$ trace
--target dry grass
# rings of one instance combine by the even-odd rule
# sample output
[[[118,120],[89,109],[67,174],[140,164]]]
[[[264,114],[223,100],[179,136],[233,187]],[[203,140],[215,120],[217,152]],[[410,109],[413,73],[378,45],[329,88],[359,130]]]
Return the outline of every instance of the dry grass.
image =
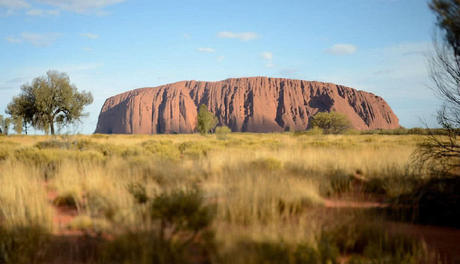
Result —
[[[16,163],[8,161],[1,164],[0,182],[1,189],[0,196],[0,223],[8,228],[23,227],[38,225],[51,231],[53,225],[52,220],[53,212],[51,207],[47,200],[47,196],[46,191],[36,169],[27,167],[20,163]]]
[[[223,251],[232,249],[240,241],[300,243],[314,244],[324,222],[322,218],[315,215],[315,208],[322,208],[325,198],[349,189],[349,176],[358,173],[367,179],[377,179],[387,196],[394,196],[411,187],[400,183],[407,177],[412,177],[409,168],[410,156],[418,142],[424,139],[420,136],[350,135],[294,135],[289,133],[277,134],[242,134],[232,133],[223,141],[214,136],[186,135],[104,135],[52,137],[46,136],[16,136],[0,138],[0,225],[11,226],[33,224],[53,229],[51,205],[46,198],[45,181],[49,189],[57,192],[58,198],[76,208],[78,216],[68,227],[74,229],[90,229],[115,235],[128,231],[148,229],[152,224],[145,216],[146,205],[137,201],[144,195],[148,198],[171,190],[198,187],[203,191],[206,203],[216,206],[216,218],[213,225],[218,243]],[[133,195],[133,186],[137,186],[140,193]]]

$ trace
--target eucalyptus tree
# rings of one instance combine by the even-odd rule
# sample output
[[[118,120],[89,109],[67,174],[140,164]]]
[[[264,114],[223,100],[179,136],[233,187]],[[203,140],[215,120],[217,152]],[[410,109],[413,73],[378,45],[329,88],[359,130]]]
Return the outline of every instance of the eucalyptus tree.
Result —
[[[90,92],[79,92],[76,86],[70,83],[69,76],[65,73],[54,71],[48,71],[46,76],[41,76],[34,79],[31,84],[26,84],[21,87],[21,93],[17,96],[13,98],[11,103],[7,107],[6,113],[12,116],[13,119],[21,119],[26,129],[29,124],[35,128],[55,135],[55,124],[65,126],[79,121],[82,117],[88,115],[83,112],[84,107],[92,103],[93,98]]]

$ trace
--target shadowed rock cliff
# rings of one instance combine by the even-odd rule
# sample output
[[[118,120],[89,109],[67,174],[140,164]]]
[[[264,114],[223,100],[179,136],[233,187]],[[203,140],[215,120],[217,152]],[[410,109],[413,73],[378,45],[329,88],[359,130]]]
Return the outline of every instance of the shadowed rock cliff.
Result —
[[[350,120],[354,128],[362,130],[371,129],[391,129],[399,127],[399,120],[387,103],[380,97],[370,93],[335,84],[281,78],[253,77],[251,78],[234,78],[216,82],[188,81],[183,81],[152,88],[143,88],[130,91],[108,98],[102,107],[95,133],[133,133],[138,134],[173,133],[189,133],[194,132],[196,128],[197,110],[200,104],[205,104],[217,117],[220,125],[226,125],[234,131],[261,132],[274,132],[292,129],[297,130],[305,130],[308,126],[310,118],[320,111],[336,111],[346,114]]]

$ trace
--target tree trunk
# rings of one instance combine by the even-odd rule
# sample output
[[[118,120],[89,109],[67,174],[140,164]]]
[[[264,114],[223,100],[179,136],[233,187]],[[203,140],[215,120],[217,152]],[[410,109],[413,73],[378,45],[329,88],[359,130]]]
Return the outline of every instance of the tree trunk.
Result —
[[[54,122],[50,122],[50,129],[51,135],[54,135],[55,134],[54,127]]]

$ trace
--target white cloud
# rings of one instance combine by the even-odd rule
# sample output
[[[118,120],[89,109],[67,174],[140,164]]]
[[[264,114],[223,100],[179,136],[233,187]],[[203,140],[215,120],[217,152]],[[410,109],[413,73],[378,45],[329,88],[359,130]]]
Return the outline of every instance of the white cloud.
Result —
[[[53,33],[37,34],[39,33],[29,33],[25,32],[21,34],[22,39],[26,42],[38,47],[45,47],[51,45],[59,36],[59,34]]]
[[[275,66],[272,61],[273,59],[273,53],[271,52],[265,51],[260,54],[261,56],[266,62],[265,66],[269,68],[271,68]]]
[[[26,42],[38,47],[45,47],[51,45],[59,36],[59,34],[55,33],[46,33],[44,34],[34,33],[22,32],[19,37],[10,36],[6,38],[7,41],[11,43],[19,43]]]
[[[95,39],[99,38],[99,35],[98,34],[88,33],[81,33],[80,36],[85,37],[91,39]]]
[[[355,53],[357,51],[357,47],[351,44],[336,44],[331,47],[327,49],[326,50],[327,53],[334,55],[347,55]]]
[[[294,68],[282,68],[278,73],[279,76],[283,77],[287,77],[291,78],[296,77],[296,76],[298,73],[299,72],[298,69]]]
[[[267,52],[262,52],[261,54],[262,58],[266,59],[267,60],[272,60],[273,56],[272,52],[269,52],[265,51]]]
[[[225,57],[223,56],[218,56],[217,59],[218,62],[222,62],[223,61]]]
[[[14,9],[29,8],[30,6],[26,1],[22,0],[0,0],[0,7],[3,7],[9,9]]]
[[[190,39],[191,37],[191,35],[187,33],[184,33],[183,36],[184,39]]]
[[[315,77],[316,80],[331,82],[371,92],[381,96],[386,100],[398,116],[400,120],[401,125],[409,127],[418,126],[424,126],[418,121],[418,118],[427,119],[429,123],[436,124],[435,120],[430,116],[436,112],[439,105],[437,99],[429,88],[432,85],[427,67],[427,59],[432,53],[431,42],[406,42],[379,48],[371,49],[361,49],[359,58],[348,63],[354,66],[333,69],[321,76]]]
[[[26,12],[26,15],[31,16],[55,16],[60,14],[60,11],[58,10],[49,10],[35,9],[31,9]]]
[[[120,3],[126,0],[35,0],[41,3],[50,5],[58,7],[65,10],[80,13],[84,13],[96,9],[100,9],[112,5]]]
[[[216,35],[220,38],[238,39],[242,41],[247,41],[255,39],[259,37],[257,33],[253,32],[242,32],[238,33],[236,32],[222,31],[224,32],[220,32]]]
[[[196,49],[200,52],[207,53],[214,53],[215,51],[215,49],[207,47],[203,48],[198,48]]]
[[[22,39],[15,37],[8,36],[10,37],[6,37],[6,40],[11,43],[21,43],[22,41]]]

